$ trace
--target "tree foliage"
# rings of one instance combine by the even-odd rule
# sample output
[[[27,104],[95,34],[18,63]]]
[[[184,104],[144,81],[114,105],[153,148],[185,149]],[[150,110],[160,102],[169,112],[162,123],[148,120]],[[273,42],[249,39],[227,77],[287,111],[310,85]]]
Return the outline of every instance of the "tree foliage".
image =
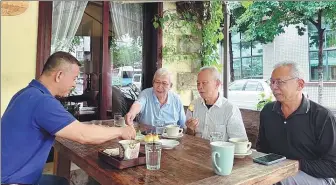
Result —
[[[308,1],[256,1],[246,6],[241,5],[239,8],[243,7],[245,10],[243,14],[237,19],[233,28],[233,31],[241,32],[244,33],[245,41],[258,41],[265,44],[273,41],[275,37],[285,32],[285,28],[291,25],[296,25],[298,35],[303,35],[306,30],[308,23],[314,25],[318,34],[317,39],[310,39],[318,43],[319,50],[318,57],[319,95],[318,101],[322,102],[323,72],[323,40],[325,28],[326,25],[331,25],[331,27],[335,28],[336,20],[336,2],[332,1],[314,1],[316,2]]]

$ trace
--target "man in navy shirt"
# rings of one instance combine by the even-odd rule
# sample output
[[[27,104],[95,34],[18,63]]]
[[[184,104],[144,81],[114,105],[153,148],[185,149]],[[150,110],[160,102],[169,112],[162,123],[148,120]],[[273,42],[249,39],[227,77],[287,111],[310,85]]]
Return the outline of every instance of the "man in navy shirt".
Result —
[[[65,52],[57,52],[50,56],[44,66],[42,74],[38,80],[32,80],[29,85],[14,95],[2,117],[1,132],[1,182],[7,184],[36,184],[45,185],[44,183],[46,178],[41,177],[43,169],[45,163],[56,136],[66,138],[84,144],[99,144],[115,138],[130,139],[135,138],[135,131],[132,125],[121,128],[111,127],[105,127],[80,123],[68,112],[64,108],[54,96],[67,96],[72,88],[75,86],[75,81],[79,73],[80,64],[77,59],[70,54]],[[60,181],[53,184],[60,184]]]
[[[257,150],[266,153],[274,153],[286,156],[287,158],[299,161],[299,172],[294,176],[287,178],[277,184],[283,185],[294,185],[298,184],[313,185],[329,185],[334,184],[333,180],[336,176],[336,120],[333,114],[329,110],[318,104],[306,98],[302,93],[304,86],[303,74],[297,64],[293,62],[279,63],[272,72],[271,83],[271,88],[277,101],[267,104],[260,113],[260,124],[258,140],[256,144]]]

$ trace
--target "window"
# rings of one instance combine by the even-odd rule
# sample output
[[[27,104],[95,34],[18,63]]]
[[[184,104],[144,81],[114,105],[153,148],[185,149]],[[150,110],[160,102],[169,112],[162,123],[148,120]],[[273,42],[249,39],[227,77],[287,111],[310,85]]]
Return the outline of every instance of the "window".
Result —
[[[247,84],[245,88],[245,91],[257,91],[257,87],[258,89],[259,82],[254,81],[251,81],[247,82]]]
[[[336,30],[331,30],[331,28],[327,26],[325,32],[324,36],[323,51],[323,80],[326,81],[336,81]],[[308,24],[309,40],[309,45],[310,43],[309,50],[310,72],[310,81],[317,81],[318,79],[318,44],[317,37],[318,39],[317,31],[315,27],[315,26]]]
[[[243,42],[243,35],[239,33],[237,34],[232,34],[232,42],[233,62],[233,66],[235,79],[254,78],[262,78],[263,72],[263,64],[262,55],[263,51],[262,46],[260,43],[256,42]]]
[[[244,81],[237,81],[233,82],[229,87],[229,90],[236,91],[242,91],[243,88],[246,82]]]

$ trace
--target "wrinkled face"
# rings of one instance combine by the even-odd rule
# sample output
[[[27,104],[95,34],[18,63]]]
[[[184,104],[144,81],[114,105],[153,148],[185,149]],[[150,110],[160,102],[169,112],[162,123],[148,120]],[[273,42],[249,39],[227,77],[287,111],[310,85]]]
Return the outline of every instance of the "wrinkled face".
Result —
[[[272,75],[270,81],[270,85],[273,93],[277,101],[283,102],[287,102],[291,101],[296,100],[299,94],[302,94],[302,90],[304,86],[304,82],[303,80],[293,76],[291,71],[291,67],[289,66],[282,66],[273,70]]]
[[[217,98],[218,94],[218,89],[220,85],[220,81],[215,79],[215,78],[211,73],[211,71],[207,70],[203,70],[205,71],[201,71],[198,75],[197,82],[197,88],[200,95],[203,99],[213,98]]]
[[[153,87],[155,95],[159,97],[166,96],[168,93],[171,87],[171,83],[169,77],[167,76],[157,76],[153,81]]]
[[[76,85],[76,81],[78,74],[79,76],[80,69],[79,71],[79,66],[75,64],[71,64],[70,67],[65,68],[58,71],[56,75],[57,89],[57,95],[62,97],[67,96],[68,96],[70,92]]]

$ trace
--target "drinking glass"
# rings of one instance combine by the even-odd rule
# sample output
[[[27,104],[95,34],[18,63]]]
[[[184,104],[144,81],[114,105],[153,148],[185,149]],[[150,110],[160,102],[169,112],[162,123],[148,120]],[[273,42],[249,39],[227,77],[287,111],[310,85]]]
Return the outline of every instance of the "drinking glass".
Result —
[[[161,156],[162,144],[159,142],[149,142],[151,143],[146,143],[145,147],[146,157],[146,168],[149,170],[159,170],[160,168]]]
[[[165,122],[160,120],[156,120],[155,123],[155,132],[160,135],[162,135],[165,127],[163,126],[165,126]]]
[[[120,113],[114,113],[114,126],[119,127],[121,127],[122,126],[120,122],[121,122],[122,114]]]
[[[210,142],[219,141],[223,141],[224,137],[224,134],[221,132],[210,132],[210,137],[209,138]]]

